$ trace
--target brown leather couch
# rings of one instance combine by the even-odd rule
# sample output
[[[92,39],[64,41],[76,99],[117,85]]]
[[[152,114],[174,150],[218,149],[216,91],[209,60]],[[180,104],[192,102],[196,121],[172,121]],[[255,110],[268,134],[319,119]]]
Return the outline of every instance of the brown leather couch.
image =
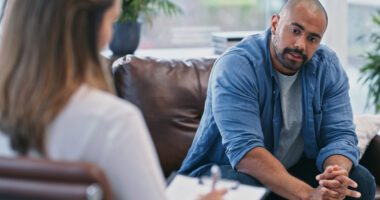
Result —
[[[155,145],[165,175],[167,176],[172,172],[178,170],[191,144],[203,112],[209,74],[215,59],[199,59],[177,60],[175,59],[167,60],[151,58],[140,58],[130,55],[128,55],[116,61],[113,65],[112,69],[117,93],[120,97],[133,103],[141,109],[146,121]],[[380,137],[376,136],[371,143],[361,162],[365,166],[371,171],[376,178],[377,184],[380,185],[380,141]]]
[[[45,159],[39,159],[22,157],[14,158],[0,157],[0,199],[15,200],[49,200],[53,199],[58,200],[86,200],[90,199],[95,200],[99,199],[108,200],[113,200],[112,190],[102,170],[90,163],[80,162],[53,161]]]

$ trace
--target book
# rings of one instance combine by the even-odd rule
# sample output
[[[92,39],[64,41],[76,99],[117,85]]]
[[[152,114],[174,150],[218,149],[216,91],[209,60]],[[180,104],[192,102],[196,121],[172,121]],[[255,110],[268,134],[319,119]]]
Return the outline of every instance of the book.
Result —
[[[251,35],[259,33],[261,31],[233,31],[231,32],[214,32],[211,34],[212,36],[213,41],[233,41],[237,42],[242,40],[243,38],[248,36]]]
[[[219,55],[220,54],[224,53],[226,50],[236,45],[239,42],[233,42],[229,41],[231,42],[220,43],[222,42],[214,42],[213,45],[214,49],[214,53]]]
[[[209,193],[211,190],[212,181],[210,177],[201,179],[182,175],[176,175],[171,182],[167,188],[166,193],[169,200],[179,200],[177,199],[186,200],[194,200],[198,199],[200,195]],[[263,199],[268,192],[267,188],[247,185],[241,184],[237,181],[227,180],[222,179],[216,183],[216,189],[227,188],[228,190],[224,197],[225,200],[258,200]]]
[[[233,32],[214,32],[211,34],[212,38],[213,48],[214,46],[214,51],[216,54],[220,54],[224,52],[231,47],[234,46],[244,38],[250,35],[256,34],[260,32],[261,31],[235,31]]]

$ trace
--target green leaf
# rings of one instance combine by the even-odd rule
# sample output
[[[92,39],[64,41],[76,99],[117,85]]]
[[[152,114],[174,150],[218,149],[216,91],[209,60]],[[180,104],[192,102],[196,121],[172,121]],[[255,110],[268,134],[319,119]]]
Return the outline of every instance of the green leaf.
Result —
[[[118,22],[123,23],[133,21],[137,21],[141,14],[145,20],[150,24],[152,24],[153,20],[158,14],[162,13],[168,16],[172,16],[177,14],[181,14],[183,12],[181,8],[177,5],[173,3],[169,0],[122,0],[122,12],[119,18]]]
[[[367,106],[373,104],[377,113],[380,113],[380,30],[380,11],[377,11],[375,15],[372,16],[372,21],[376,28],[372,32],[369,36],[368,40],[376,46],[370,51],[366,52],[363,56],[366,60],[366,64],[360,68],[360,76],[359,81],[361,81],[363,85],[368,85]]]

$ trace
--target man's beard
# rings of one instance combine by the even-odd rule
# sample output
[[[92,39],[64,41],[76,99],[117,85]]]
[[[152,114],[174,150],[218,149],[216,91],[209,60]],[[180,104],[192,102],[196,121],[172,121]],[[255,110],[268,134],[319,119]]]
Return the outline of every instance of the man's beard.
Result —
[[[293,70],[297,70],[304,64],[305,64],[308,59],[304,52],[298,49],[294,49],[286,47],[281,53],[280,49],[276,46],[277,40],[274,40],[273,43],[273,47],[277,57],[279,61],[285,68]],[[291,53],[299,56],[302,57],[302,62],[299,63],[293,60],[287,59],[285,58],[286,54],[291,54]]]

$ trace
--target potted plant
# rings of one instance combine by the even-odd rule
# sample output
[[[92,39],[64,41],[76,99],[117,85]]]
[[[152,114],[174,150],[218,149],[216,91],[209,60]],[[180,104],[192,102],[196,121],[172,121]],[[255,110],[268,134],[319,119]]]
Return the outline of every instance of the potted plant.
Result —
[[[368,88],[367,105],[369,105],[369,103],[373,103],[376,112],[380,112],[380,30],[379,32],[380,24],[380,10],[372,18],[373,23],[377,28],[376,30],[372,30],[372,32],[369,37],[370,42],[375,45],[373,50],[365,53],[364,58],[366,59],[366,63],[360,70],[361,75],[360,80],[362,80],[363,84],[367,84]]]
[[[114,25],[114,35],[112,40],[110,44],[110,48],[115,55],[133,54],[137,48],[140,39],[141,21],[146,22],[151,25],[154,17],[161,12],[170,16],[182,12],[180,8],[169,0],[122,0],[122,12],[118,20]]]

